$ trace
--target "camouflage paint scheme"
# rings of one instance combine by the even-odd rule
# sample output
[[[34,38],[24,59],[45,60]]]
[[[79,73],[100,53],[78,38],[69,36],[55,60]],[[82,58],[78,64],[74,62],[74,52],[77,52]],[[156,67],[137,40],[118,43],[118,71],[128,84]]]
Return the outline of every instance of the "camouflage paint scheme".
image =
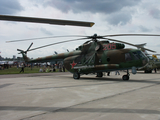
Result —
[[[139,70],[144,70],[145,73],[152,73],[152,70],[157,69],[159,69],[160,67],[160,60],[156,57],[147,55],[147,56],[149,59],[148,65],[147,65],[141,69]]]
[[[74,51],[60,54],[44,57],[31,60],[23,53],[22,54],[25,61],[28,62],[32,63],[37,62],[44,62],[56,60],[63,60],[65,68],[72,73],[85,74],[93,73],[104,72],[119,70],[126,70],[131,69],[134,65],[134,67],[139,68],[144,66],[148,63],[148,59],[147,58],[140,50],[134,49],[124,49],[124,44],[116,43],[110,43],[107,41],[98,41],[94,42],[87,42],[77,48]],[[134,53],[138,56],[139,54],[139,58],[138,59],[136,58],[135,60],[135,57],[133,53]],[[127,55],[131,56],[129,58],[131,59],[127,60],[126,57]],[[141,54],[141,58],[140,56]]]
[[[157,55],[158,55],[160,54],[155,55],[157,54],[154,55],[154,53],[152,56],[149,54],[147,52],[144,48],[144,45],[145,47],[147,43],[143,43],[145,44],[141,44],[137,45],[137,48],[142,51],[143,51],[143,53],[147,56],[149,60],[147,65],[144,67],[138,70],[144,70],[144,73],[152,73],[152,70],[156,69],[160,69],[160,61],[157,57]]]

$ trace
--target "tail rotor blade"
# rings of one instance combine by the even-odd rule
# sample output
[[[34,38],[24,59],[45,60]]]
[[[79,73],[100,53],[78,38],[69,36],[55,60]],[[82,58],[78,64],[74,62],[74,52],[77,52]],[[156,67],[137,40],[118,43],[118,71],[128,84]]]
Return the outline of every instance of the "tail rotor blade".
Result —
[[[33,44],[33,41],[28,48],[27,51],[29,51],[29,50]]]
[[[19,49],[17,49],[17,51],[24,52],[23,50]]]

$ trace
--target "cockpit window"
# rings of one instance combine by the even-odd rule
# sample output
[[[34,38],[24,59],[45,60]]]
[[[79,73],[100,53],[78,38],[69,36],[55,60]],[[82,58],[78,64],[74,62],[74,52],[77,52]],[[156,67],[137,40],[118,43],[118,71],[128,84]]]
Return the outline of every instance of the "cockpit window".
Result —
[[[141,51],[135,51],[137,52],[133,52],[133,55],[136,60],[138,59],[142,59],[146,57],[145,56]]]
[[[137,52],[133,52],[133,55],[136,60],[140,59],[139,58],[139,56]]]
[[[137,52],[140,57],[141,58],[145,58],[145,56],[141,51],[137,51]]]
[[[131,55],[129,54],[131,53],[125,53],[125,60],[127,61],[131,61],[132,59]]]

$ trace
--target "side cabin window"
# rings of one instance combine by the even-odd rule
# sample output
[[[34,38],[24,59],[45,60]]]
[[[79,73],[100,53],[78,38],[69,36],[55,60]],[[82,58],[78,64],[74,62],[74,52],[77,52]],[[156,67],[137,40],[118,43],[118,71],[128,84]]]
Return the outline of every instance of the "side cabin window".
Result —
[[[132,59],[131,55],[129,54],[131,53],[125,53],[125,60],[127,61],[131,61]]]

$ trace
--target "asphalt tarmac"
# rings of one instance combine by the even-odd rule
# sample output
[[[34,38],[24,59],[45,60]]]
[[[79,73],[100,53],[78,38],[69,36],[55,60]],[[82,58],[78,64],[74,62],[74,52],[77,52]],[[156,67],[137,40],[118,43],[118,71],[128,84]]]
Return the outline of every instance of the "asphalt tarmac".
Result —
[[[125,74],[124,72],[120,72],[120,75],[116,75],[112,71],[110,76],[105,76],[102,78],[96,78],[95,75],[84,75],[78,80],[74,80],[69,72],[51,73],[24,74],[10,75],[0,75],[0,120],[160,120],[160,73],[158,70],[158,73],[146,74],[139,72],[135,75],[131,75],[129,81],[123,81],[121,76]]]

